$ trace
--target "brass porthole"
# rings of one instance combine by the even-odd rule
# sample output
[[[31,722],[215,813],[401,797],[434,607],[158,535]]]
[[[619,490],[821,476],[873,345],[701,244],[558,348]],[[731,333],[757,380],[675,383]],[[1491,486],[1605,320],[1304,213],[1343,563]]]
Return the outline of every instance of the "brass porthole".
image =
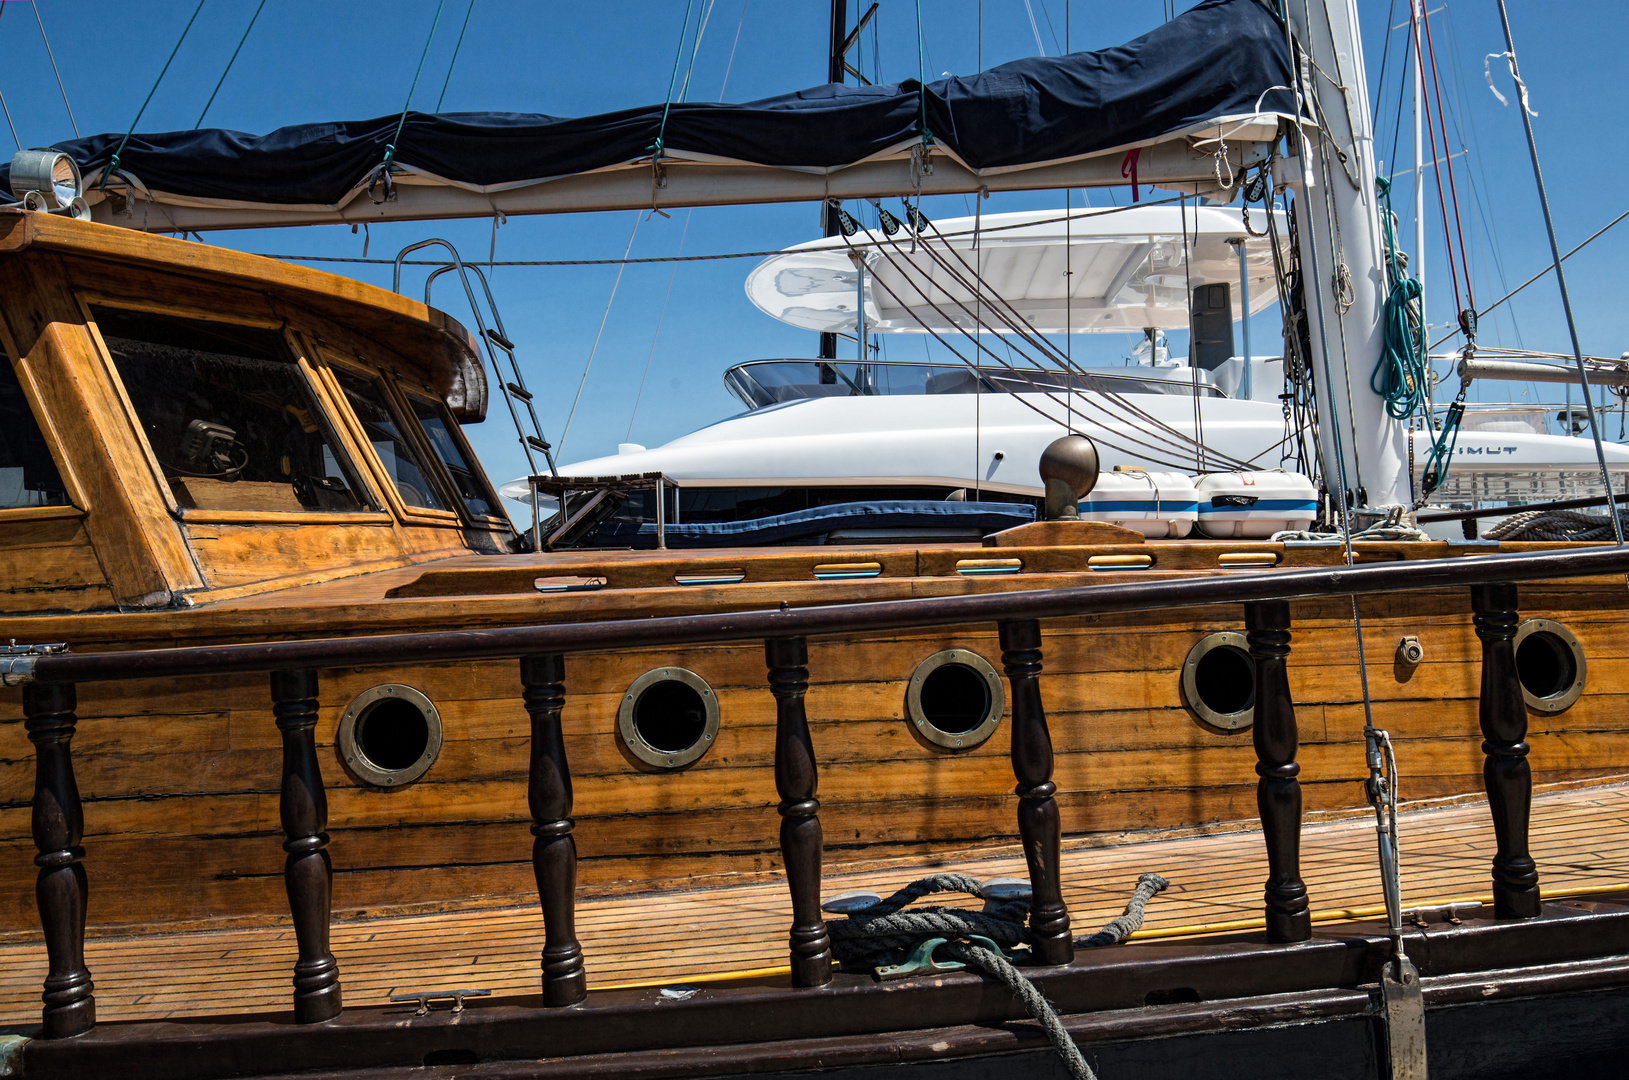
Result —
[[[964,649],[948,649],[931,655],[918,665],[906,687],[906,711],[910,722],[920,736],[932,744],[954,751],[968,750],[981,745],[994,733],[1005,710],[1004,689],[999,674],[982,656]]]
[[[382,684],[362,692],[347,705],[341,717],[336,742],[345,767],[363,783],[384,788],[398,788],[422,777],[435,761],[442,744],[442,724],[438,709],[422,692],[402,684]]]
[[[1587,664],[1583,648],[1574,635],[1565,625],[1552,620],[1535,618],[1523,621],[1517,629],[1513,642],[1518,677],[1526,704],[1532,710],[1545,713],[1561,712],[1576,702],[1586,684]]]
[[[1206,635],[1189,650],[1182,666],[1180,680],[1183,697],[1188,705],[1205,723],[1227,731],[1247,730],[1253,723],[1255,665],[1249,654],[1245,635],[1235,632],[1217,632]]]
[[[719,709],[716,696],[708,683],[692,671],[674,666],[650,670],[633,681],[626,691],[618,712],[618,731],[623,744],[633,756],[644,763],[664,769],[675,769],[688,765],[702,757],[713,744],[719,728]]]

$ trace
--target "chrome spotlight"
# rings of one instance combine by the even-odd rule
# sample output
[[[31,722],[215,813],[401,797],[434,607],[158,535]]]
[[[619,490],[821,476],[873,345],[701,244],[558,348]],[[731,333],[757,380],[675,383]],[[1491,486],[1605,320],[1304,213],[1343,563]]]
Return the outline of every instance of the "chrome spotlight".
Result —
[[[18,151],[11,160],[10,185],[14,198],[26,202],[30,193],[36,193],[44,199],[44,209],[57,210],[68,208],[82,193],[82,181],[78,165],[66,154],[52,149],[33,149]]]

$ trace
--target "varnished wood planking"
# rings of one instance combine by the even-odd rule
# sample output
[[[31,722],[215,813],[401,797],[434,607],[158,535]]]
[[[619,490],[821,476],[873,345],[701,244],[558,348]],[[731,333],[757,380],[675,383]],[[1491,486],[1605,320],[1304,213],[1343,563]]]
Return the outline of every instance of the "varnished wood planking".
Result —
[[[701,893],[676,891],[581,903],[579,921],[591,980],[596,984],[656,978],[678,982],[696,975],[780,964],[788,906],[779,880]],[[197,1015],[218,1011],[223,993],[242,1011],[287,1009],[287,970],[294,954],[292,933],[271,927],[141,938],[91,937],[89,957],[105,1019]],[[536,957],[542,938],[541,921],[531,909],[343,922],[334,935],[349,1002],[382,1003],[390,993],[428,984],[488,985],[501,994],[535,993]],[[1165,874],[1174,884],[1148,906],[1146,926],[1155,929],[1259,916],[1259,879],[1266,869],[1258,832],[1235,833],[1065,852],[1065,896],[1082,927],[1095,927],[1118,913],[1137,873],[1151,868]],[[1534,849],[1549,888],[1577,888],[1622,883],[1629,868],[1619,832],[1608,823],[1629,811],[1629,794],[1621,787],[1539,795],[1535,805]],[[1405,904],[1474,897],[1484,892],[1492,830],[1484,804],[1405,814]],[[1316,911],[1377,904],[1372,825],[1361,820],[1307,828],[1302,862]],[[30,1023],[36,1010],[44,950],[36,943],[0,946],[0,1023]],[[849,877],[828,876],[828,891],[870,886],[885,891],[913,877],[915,869],[898,867]],[[957,868],[982,878],[1022,873],[1022,857],[958,863]]]

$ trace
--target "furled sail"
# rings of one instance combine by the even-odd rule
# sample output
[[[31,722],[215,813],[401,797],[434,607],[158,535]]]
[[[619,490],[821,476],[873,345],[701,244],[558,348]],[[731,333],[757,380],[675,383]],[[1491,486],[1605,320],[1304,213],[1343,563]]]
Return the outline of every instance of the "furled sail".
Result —
[[[1197,7],[1124,46],[1057,57],[1024,58],[968,77],[859,87],[831,84],[742,104],[677,102],[579,118],[513,113],[408,113],[399,138],[394,138],[399,117],[294,125],[261,136],[221,129],[135,134],[119,150],[120,134],[101,134],[55,144],[78,162],[93,193],[116,151],[141,200],[179,209],[338,210],[366,190],[393,141],[397,184],[455,189],[485,212],[528,212],[491,201],[490,195],[593,174],[640,170],[645,204],[664,201],[652,191],[650,172],[655,147],[665,165],[743,166],[802,173],[818,196],[822,176],[927,146],[937,160],[982,177],[1069,161],[1230,120],[1262,119],[1256,126],[1273,129],[1272,113],[1293,110],[1284,30],[1261,0],[1204,0]],[[221,224],[182,214],[148,228]],[[285,215],[247,224],[288,224]],[[586,210],[602,204],[539,207]],[[1226,134],[1228,142],[1249,142],[1248,136]]]

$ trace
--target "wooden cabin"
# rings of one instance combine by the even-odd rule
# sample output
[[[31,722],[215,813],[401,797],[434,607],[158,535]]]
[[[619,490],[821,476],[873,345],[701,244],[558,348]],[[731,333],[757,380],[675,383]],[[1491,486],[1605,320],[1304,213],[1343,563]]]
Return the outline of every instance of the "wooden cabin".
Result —
[[[459,427],[483,419],[488,385],[470,334],[444,313],[358,282],[221,249],[36,213],[0,211],[0,395],[8,411],[0,483],[5,637],[24,644],[68,643],[74,653],[633,618],[1217,576],[1340,563],[1338,547],[1242,541],[1150,541],[1104,533],[989,549],[946,546],[512,554],[516,535]],[[404,661],[394,666],[320,669],[316,741],[328,797],[335,910],[353,914],[515,903],[532,894],[526,711],[515,661]],[[761,645],[748,641],[575,654],[565,666],[564,743],[574,779],[580,889],[598,893],[751,880],[780,872],[774,758],[776,711]],[[92,927],[286,919],[277,794],[280,744],[263,674],[85,684],[79,688],[73,758],[84,809]],[[1012,834],[1011,683],[994,623],[810,639],[807,680],[828,865],[939,859]],[[1048,621],[1042,675],[1064,835],[1084,836],[1252,819],[1257,815],[1249,650],[1237,605]],[[1466,589],[1364,599],[1369,688],[1398,746],[1405,799],[1481,791],[1478,644]],[[1530,700],[1533,773],[1541,783],[1609,775],[1629,767],[1621,678],[1629,658],[1623,590],[1565,579],[1522,587]],[[1362,709],[1347,600],[1295,601],[1288,680],[1298,709],[1300,783],[1309,812],[1362,807]],[[0,934],[36,934],[30,808],[34,769],[17,691],[4,691],[0,729]],[[1359,562],[1485,554],[1489,545],[1359,544]],[[1412,663],[1397,648],[1407,637],[1424,652]]]

